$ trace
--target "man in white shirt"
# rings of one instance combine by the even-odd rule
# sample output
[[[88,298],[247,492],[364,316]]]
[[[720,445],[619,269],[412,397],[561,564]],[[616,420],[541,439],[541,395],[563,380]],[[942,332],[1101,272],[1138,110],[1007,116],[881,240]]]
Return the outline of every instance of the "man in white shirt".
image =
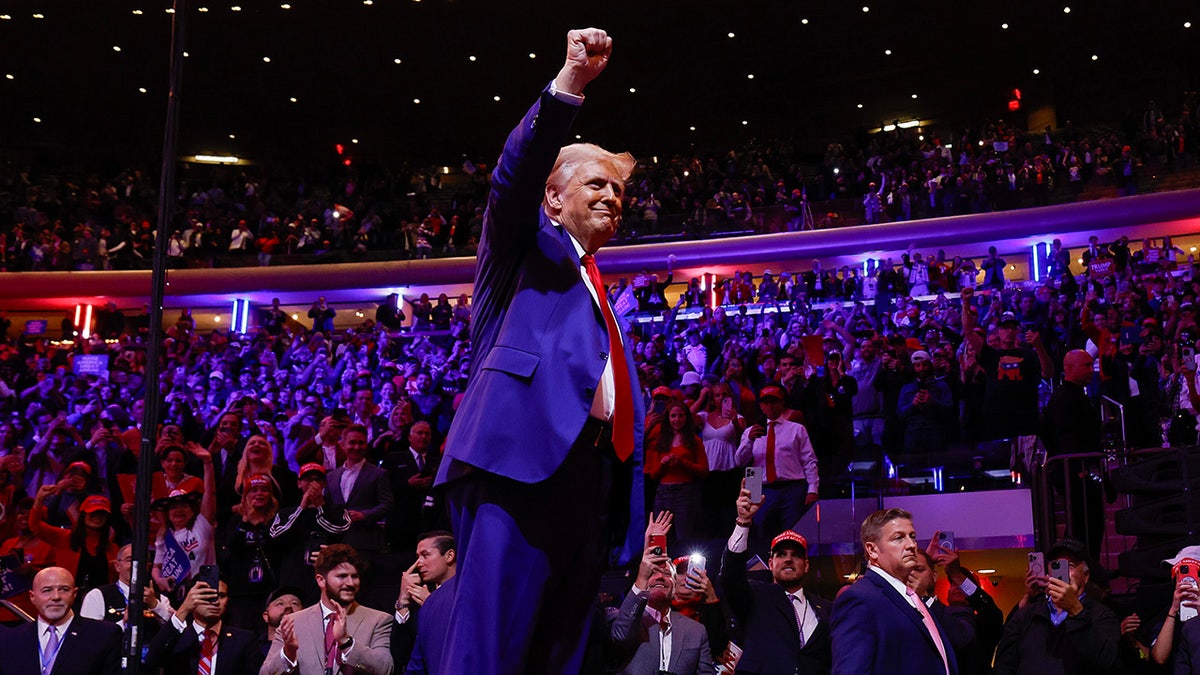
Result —
[[[119,549],[117,557],[113,563],[118,575],[118,582],[93,589],[85,595],[80,608],[80,616],[91,619],[112,622],[124,631],[127,621],[126,612],[130,587],[132,564],[133,558],[131,545],[125,545]],[[159,598],[152,584],[145,587],[144,607],[152,612],[161,623],[169,621],[174,611],[167,598]]]
[[[610,640],[617,648],[622,665],[619,673],[631,675],[655,675],[663,673],[710,675],[715,672],[706,630],[700,623],[672,610],[671,605],[674,594],[677,573],[668,556],[657,546],[650,546],[648,533],[646,545],[634,583],[609,627]]]
[[[765,420],[750,427],[744,432],[735,456],[738,466],[753,466],[762,470],[764,498],[753,519],[752,542],[763,544],[776,533],[793,528],[818,498],[819,482],[817,459],[807,431],[803,425],[786,419],[786,394],[780,385],[767,385],[759,392],[759,405]]]

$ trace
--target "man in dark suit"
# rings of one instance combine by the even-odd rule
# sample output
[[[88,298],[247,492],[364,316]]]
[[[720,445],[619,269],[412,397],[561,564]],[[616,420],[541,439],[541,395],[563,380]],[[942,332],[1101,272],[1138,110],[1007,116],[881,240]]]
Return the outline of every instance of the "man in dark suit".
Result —
[[[863,521],[860,535],[868,568],[866,573],[840,595],[834,604],[831,621],[833,662],[832,672],[836,675],[934,675],[938,674],[957,675],[957,665],[949,637],[906,582],[919,560],[916,534],[910,512],[894,508],[874,512]]]
[[[702,624],[671,610],[677,573],[668,556],[657,547],[646,545],[636,579],[610,626],[609,634],[611,642],[617,647],[622,665],[619,671],[622,675],[655,675],[666,672],[682,675],[715,674],[706,631]]]
[[[409,550],[419,533],[446,526],[437,522],[444,519],[444,509],[439,496],[431,491],[441,458],[441,454],[431,450],[432,430],[429,422],[419,421],[412,425],[409,431],[409,440],[407,449],[390,452],[382,459],[381,466],[389,474],[395,505],[392,516],[388,519],[387,536],[393,550]]]
[[[435,591],[439,590],[453,579],[457,570],[457,546],[452,534],[444,530],[422,534],[416,547],[417,561],[406,571],[401,580],[401,590],[395,603],[394,624],[391,636],[391,652],[397,671],[402,670],[409,662],[418,639],[424,642],[422,659],[423,667],[428,667],[440,657],[440,639],[435,645],[430,641],[436,636],[442,636],[445,632],[445,624],[426,629],[423,623],[436,620],[437,614],[432,618],[428,616],[425,607]]]
[[[377,524],[391,512],[393,501],[391,488],[386,471],[367,462],[367,431],[361,424],[351,424],[342,431],[339,444],[345,455],[345,463],[327,474],[326,499],[332,507],[344,509],[351,522],[349,530],[343,535],[342,542],[355,548],[365,559],[382,548],[382,530]]]
[[[222,623],[227,603],[227,585],[222,580],[216,590],[203,581],[196,581],[170,620],[149,643],[145,660],[148,669],[162,668],[163,675],[256,675],[263,661],[263,655],[253,632]]]
[[[804,592],[803,579],[809,568],[806,538],[790,529],[772,539],[768,562],[773,584],[747,580],[746,569],[749,556],[748,542],[754,515],[760,504],[752,503],[750,492],[744,488],[737,499],[737,520],[722,562],[720,577],[729,604],[744,630],[742,657],[738,664],[738,672],[768,675],[780,675],[796,673],[829,673],[831,660],[829,619],[831,602]]]
[[[37,620],[0,633],[0,675],[117,675],[121,673],[120,662],[123,634],[115,624],[76,616],[71,609],[76,593],[75,582],[70,572],[60,567],[49,567],[35,574],[30,593],[31,600],[37,612]]]
[[[564,147],[585,86],[607,66],[612,42],[602,30],[588,29],[568,33],[567,60],[558,75],[510,135],[494,172],[478,253],[471,337],[473,353],[471,380],[448,437],[437,484],[445,484],[448,507],[461,554],[444,665],[448,673],[576,673],[581,667],[606,550],[610,511],[619,503],[620,521],[612,530],[642,523],[640,449],[644,413],[629,339],[619,329],[593,254],[614,235],[620,223],[624,185],[633,169],[634,159],[582,143]],[[639,531],[626,530],[621,558],[633,558],[641,550]]]

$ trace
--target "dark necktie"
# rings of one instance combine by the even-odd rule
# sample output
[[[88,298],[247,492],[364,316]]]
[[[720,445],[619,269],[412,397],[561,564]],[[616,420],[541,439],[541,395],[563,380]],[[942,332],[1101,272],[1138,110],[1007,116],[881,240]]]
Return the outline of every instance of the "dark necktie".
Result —
[[[615,453],[620,460],[625,461],[632,455],[634,446],[634,416],[630,380],[623,347],[618,326],[609,303],[598,268],[593,255],[585,254],[581,260],[596,292],[598,301],[606,324],[609,340],[609,355],[614,377],[613,445]]]

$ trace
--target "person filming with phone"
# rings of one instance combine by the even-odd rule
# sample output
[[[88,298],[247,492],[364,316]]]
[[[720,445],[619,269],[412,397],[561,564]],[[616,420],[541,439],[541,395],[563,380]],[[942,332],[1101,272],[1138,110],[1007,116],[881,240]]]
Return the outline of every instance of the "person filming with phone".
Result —
[[[780,532],[771,542],[768,562],[773,584],[747,580],[746,569],[750,554],[749,537],[751,524],[761,504],[753,501],[751,491],[743,486],[736,503],[737,517],[721,566],[720,582],[732,611],[743,629],[742,654],[736,672],[766,675],[800,673],[829,673],[831,666],[831,636],[829,622],[832,602],[805,592],[803,580],[809,568],[807,541],[804,536],[790,529]]]
[[[1148,650],[1150,661],[1160,666],[1169,666],[1173,660],[1173,668],[1169,671],[1178,674],[1200,674],[1200,621],[1195,621],[1200,607],[1200,590],[1197,586],[1197,580],[1200,576],[1200,546],[1193,545],[1182,548],[1175,557],[1163,560],[1164,565],[1170,565],[1175,586],[1172,600],[1152,647]],[[1128,627],[1129,632],[1136,631],[1140,625],[1137,615],[1133,614],[1125,620],[1134,624]]]
[[[1032,598],[1009,616],[996,652],[993,675],[1006,675],[1020,673],[1039,673],[1073,675],[1109,672],[1118,665],[1118,644],[1121,638],[1119,622],[1115,614],[1087,591],[1093,573],[1102,574],[1097,564],[1091,560],[1083,544],[1074,539],[1062,539],[1045,554],[1045,575],[1039,575],[1032,569],[1026,584],[1032,594],[1042,587],[1046,595]]]
[[[758,549],[775,533],[793,528],[818,498],[819,480],[817,459],[805,425],[784,419],[786,394],[781,386],[769,385],[762,388],[759,394],[759,406],[764,418],[744,432],[736,454],[737,465],[749,467],[747,477],[756,481],[755,474],[761,478],[761,496],[754,495],[760,503],[754,515],[751,530],[751,543]],[[752,494],[756,487],[750,485]]]

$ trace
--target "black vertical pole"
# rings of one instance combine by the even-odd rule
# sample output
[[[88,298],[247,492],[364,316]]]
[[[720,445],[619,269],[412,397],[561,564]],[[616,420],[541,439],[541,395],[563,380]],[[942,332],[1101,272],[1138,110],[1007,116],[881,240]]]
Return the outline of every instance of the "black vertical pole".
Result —
[[[165,265],[167,244],[174,215],[178,123],[183,60],[186,0],[174,0],[168,93],[159,194],[158,214],[154,248],[149,331],[146,362],[144,412],[140,452],[138,460],[132,554],[133,559],[128,608],[128,618],[124,657],[125,673],[138,675],[141,665],[144,614],[143,592],[149,581],[150,557],[150,503],[153,461],[161,396],[160,387],[162,333],[162,310],[166,273]]]

